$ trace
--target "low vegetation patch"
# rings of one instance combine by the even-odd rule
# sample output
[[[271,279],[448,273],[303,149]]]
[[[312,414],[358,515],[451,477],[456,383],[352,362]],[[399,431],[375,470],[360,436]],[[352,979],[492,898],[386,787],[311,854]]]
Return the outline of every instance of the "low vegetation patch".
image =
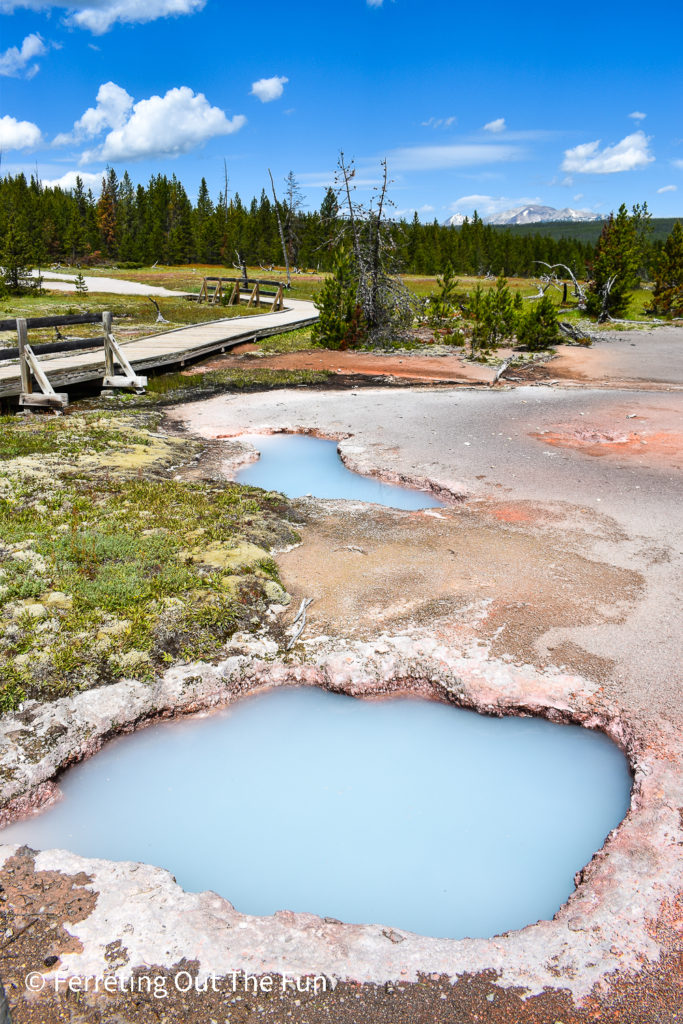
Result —
[[[113,313],[114,335],[122,341],[134,340],[193,324],[234,317],[256,315],[264,310],[245,306],[216,306],[189,301],[183,297],[161,297],[155,299],[167,323],[157,322],[157,311],[153,303],[144,296],[115,295],[91,291],[84,295],[75,296],[62,293],[32,292],[26,294],[9,296],[0,301],[0,318],[58,316],[89,312],[100,313],[105,309]],[[96,324],[61,328],[62,333],[72,337],[89,337],[98,333]],[[55,340],[54,328],[32,328],[29,339],[32,344],[49,342]],[[0,335],[0,348],[16,346],[16,333],[3,331]],[[134,280],[136,272],[129,272],[128,276]],[[44,287],[49,288],[47,280]]]
[[[139,395],[120,393],[110,400],[128,408],[146,408],[171,403],[175,404],[230,391],[261,391],[300,386],[320,386],[325,384],[331,375],[328,371],[292,370],[277,370],[266,368],[242,367],[202,372],[182,372],[159,375],[150,379],[145,394]]]
[[[148,680],[173,661],[218,657],[235,629],[254,629],[272,601],[286,601],[270,552],[273,546],[296,541],[289,503],[281,495],[219,481],[193,483],[176,478],[178,464],[196,456],[199,442],[168,437],[158,431],[158,414],[132,418],[98,413],[74,413],[58,421],[39,416],[26,421],[3,418],[0,428],[0,712],[12,709],[27,697],[50,700],[124,677]]]

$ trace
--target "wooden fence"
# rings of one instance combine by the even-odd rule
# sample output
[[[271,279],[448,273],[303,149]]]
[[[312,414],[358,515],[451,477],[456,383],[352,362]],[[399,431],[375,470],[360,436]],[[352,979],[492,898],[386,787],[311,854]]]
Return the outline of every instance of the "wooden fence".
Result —
[[[246,303],[248,307],[261,304],[262,299],[272,298],[271,312],[282,310],[284,306],[283,290],[284,284],[277,281],[244,278],[220,277],[204,277],[197,301],[215,305],[220,304],[235,305],[240,303],[242,296],[242,292],[251,292]],[[276,289],[275,291],[263,290],[263,286]]]
[[[142,392],[147,384],[147,377],[136,375],[130,363],[121,349],[112,332],[112,312],[105,311],[100,314],[80,314],[50,317],[16,318],[0,320],[0,331],[17,330],[17,349],[0,349],[0,359],[19,357],[21,382],[19,405],[26,408],[64,408],[68,403],[68,394],[64,392],[55,392],[37,356],[42,354],[66,352],[78,349],[104,346],[105,374],[102,384],[103,388],[126,388]],[[54,344],[31,346],[28,340],[28,331],[32,328],[56,327],[93,323],[102,324],[102,334],[88,339],[76,338],[64,339]],[[34,380],[41,392],[34,393]],[[116,372],[117,362],[121,372]]]

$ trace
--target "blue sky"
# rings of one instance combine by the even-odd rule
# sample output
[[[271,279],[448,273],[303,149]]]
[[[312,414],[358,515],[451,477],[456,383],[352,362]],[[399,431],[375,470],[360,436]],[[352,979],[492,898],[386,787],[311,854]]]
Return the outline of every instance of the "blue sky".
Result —
[[[664,0],[650,8],[640,2],[576,2],[569,5],[448,2],[444,0],[261,0],[256,4],[217,0],[0,0],[0,142],[3,171],[38,172],[43,180],[70,182],[77,171],[94,190],[107,164],[143,183],[155,172],[176,173],[194,197],[204,175],[215,198],[223,186],[223,159],[227,161],[231,189],[247,200],[268,184],[268,166],[280,181],[290,169],[299,177],[309,207],[318,207],[341,148],[355,160],[361,190],[377,180],[380,159],[387,156],[396,210],[409,217],[417,209],[423,219],[445,219],[452,213],[491,213],[530,202],[608,212],[620,204],[646,201],[655,216],[683,215],[683,63],[680,58],[683,12],[680,0]]]

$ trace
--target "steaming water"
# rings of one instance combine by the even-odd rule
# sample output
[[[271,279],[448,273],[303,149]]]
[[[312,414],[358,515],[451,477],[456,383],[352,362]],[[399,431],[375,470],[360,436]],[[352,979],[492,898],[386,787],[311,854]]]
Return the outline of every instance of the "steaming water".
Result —
[[[529,718],[496,719],[415,698],[370,703],[310,688],[285,688],[250,697],[214,714],[157,725],[111,742],[92,759],[67,771],[61,781],[64,800],[38,816],[0,831],[0,840],[40,848],[66,848],[86,856],[147,862],[168,868],[186,890],[215,890],[248,914],[267,915],[279,909],[313,912],[351,922],[378,923],[434,936],[489,936],[552,916],[571,893],[574,873],[586,864],[627,811],[631,779],[624,756],[603,734]]]
[[[426,492],[383,483],[378,480],[351,472],[343,464],[338,454],[336,442],[304,435],[288,434],[248,435],[240,439],[252,442],[260,453],[260,459],[239,470],[236,476],[238,482],[279,491],[290,497],[299,497],[311,493],[314,497],[353,499],[403,509],[418,509],[430,507],[443,507],[443,503]]]

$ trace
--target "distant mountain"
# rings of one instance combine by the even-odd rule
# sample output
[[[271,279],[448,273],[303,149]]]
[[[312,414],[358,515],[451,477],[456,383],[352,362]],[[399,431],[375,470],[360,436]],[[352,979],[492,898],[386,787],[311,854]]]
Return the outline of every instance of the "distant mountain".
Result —
[[[575,210],[570,208],[558,209],[541,205],[529,205],[512,209],[487,217],[482,218],[485,222],[494,225],[513,225],[549,222],[586,222],[604,220],[603,215],[586,210]],[[464,222],[465,216],[461,214],[455,214],[444,223],[451,226],[461,226]]]

